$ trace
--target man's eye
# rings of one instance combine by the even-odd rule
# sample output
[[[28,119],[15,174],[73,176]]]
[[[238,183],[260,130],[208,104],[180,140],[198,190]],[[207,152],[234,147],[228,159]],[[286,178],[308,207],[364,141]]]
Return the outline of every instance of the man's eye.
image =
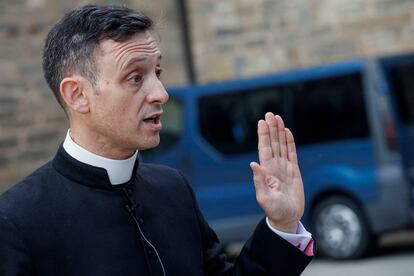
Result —
[[[138,75],[134,75],[128,79],[129,82],[136,83],[140,83],[142,80],[143,79],[142,76]]]
[[[156,70],[156,74],[158,78],[160,78],[163,71],[164,70],[160,68]]]

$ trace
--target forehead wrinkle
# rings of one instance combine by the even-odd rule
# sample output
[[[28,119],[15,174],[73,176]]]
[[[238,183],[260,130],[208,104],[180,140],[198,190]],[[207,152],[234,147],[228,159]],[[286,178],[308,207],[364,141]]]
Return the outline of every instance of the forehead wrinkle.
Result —
[[[147,55],[156,55],[160,56],[161,54],[159,50],[155,41],[152,41],[148,43],[143,43],[137,44],[133,42],[130,43],[117,45],[114,50],[114,55],[116,64],[118,68],[124,68],[129,66],[125,66],[126,63],[128,63],[128,55],[134,54],[135,53],[141,55],[143,55],[142,59],[148,59]]]
[[[132,41],[125,43],[117,43],[119,44],[114,46],[115,56],[116,58],[125,51],[127,51],[130,49],[141,49],[151,51],[159,49],[155,41],[152,40],[147,42],[141,43],[136,43],[136,41]]]

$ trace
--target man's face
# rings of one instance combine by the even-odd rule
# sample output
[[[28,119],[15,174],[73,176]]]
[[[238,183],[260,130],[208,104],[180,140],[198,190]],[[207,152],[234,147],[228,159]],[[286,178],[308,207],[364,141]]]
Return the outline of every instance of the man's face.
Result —
[[[159,132],[161,128],[160,118],[162,114],[162,105],[168,101],[168,95],[159,79],[161,72],[160,64],[161,54],[150,32],[140,32],[124,42],[116,42],[112,40],[105,40],[101,42],[96,52],[95,57],[97,72],[97,90],[90,98],[90,112],[91,118],[89,128],[104,141],[105,146],[124,151],[145,149],[154,147],[159,144]]]

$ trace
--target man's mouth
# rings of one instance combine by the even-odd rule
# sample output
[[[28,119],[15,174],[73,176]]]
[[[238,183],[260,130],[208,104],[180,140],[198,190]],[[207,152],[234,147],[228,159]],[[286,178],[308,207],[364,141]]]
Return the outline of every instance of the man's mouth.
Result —
[[[158,116],[153,116],[155,117],[150,117],[143,120],[148,123],[158,124],[160,121],[160,117]]]
[[[157,113],[152,115],[151,115],[147,117],[143,120],[145,123],[153,129],[156,130],[160,130],[161,128],[161,123],[160,119],[162,115],[162,113]]]

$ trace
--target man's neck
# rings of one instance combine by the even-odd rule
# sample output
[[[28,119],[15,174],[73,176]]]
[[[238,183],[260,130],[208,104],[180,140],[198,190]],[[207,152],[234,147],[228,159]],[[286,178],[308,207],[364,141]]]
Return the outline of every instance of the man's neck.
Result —
[[[103,157],[116,160],[122,160],[127,159],[134,155],[137,149],[126,148],[122,143],[117,143],[116,145],[101,134],[93,131],[83,125],[74,123],[70,125],[70,137],[75,143],[88,151],[97,155]]]

